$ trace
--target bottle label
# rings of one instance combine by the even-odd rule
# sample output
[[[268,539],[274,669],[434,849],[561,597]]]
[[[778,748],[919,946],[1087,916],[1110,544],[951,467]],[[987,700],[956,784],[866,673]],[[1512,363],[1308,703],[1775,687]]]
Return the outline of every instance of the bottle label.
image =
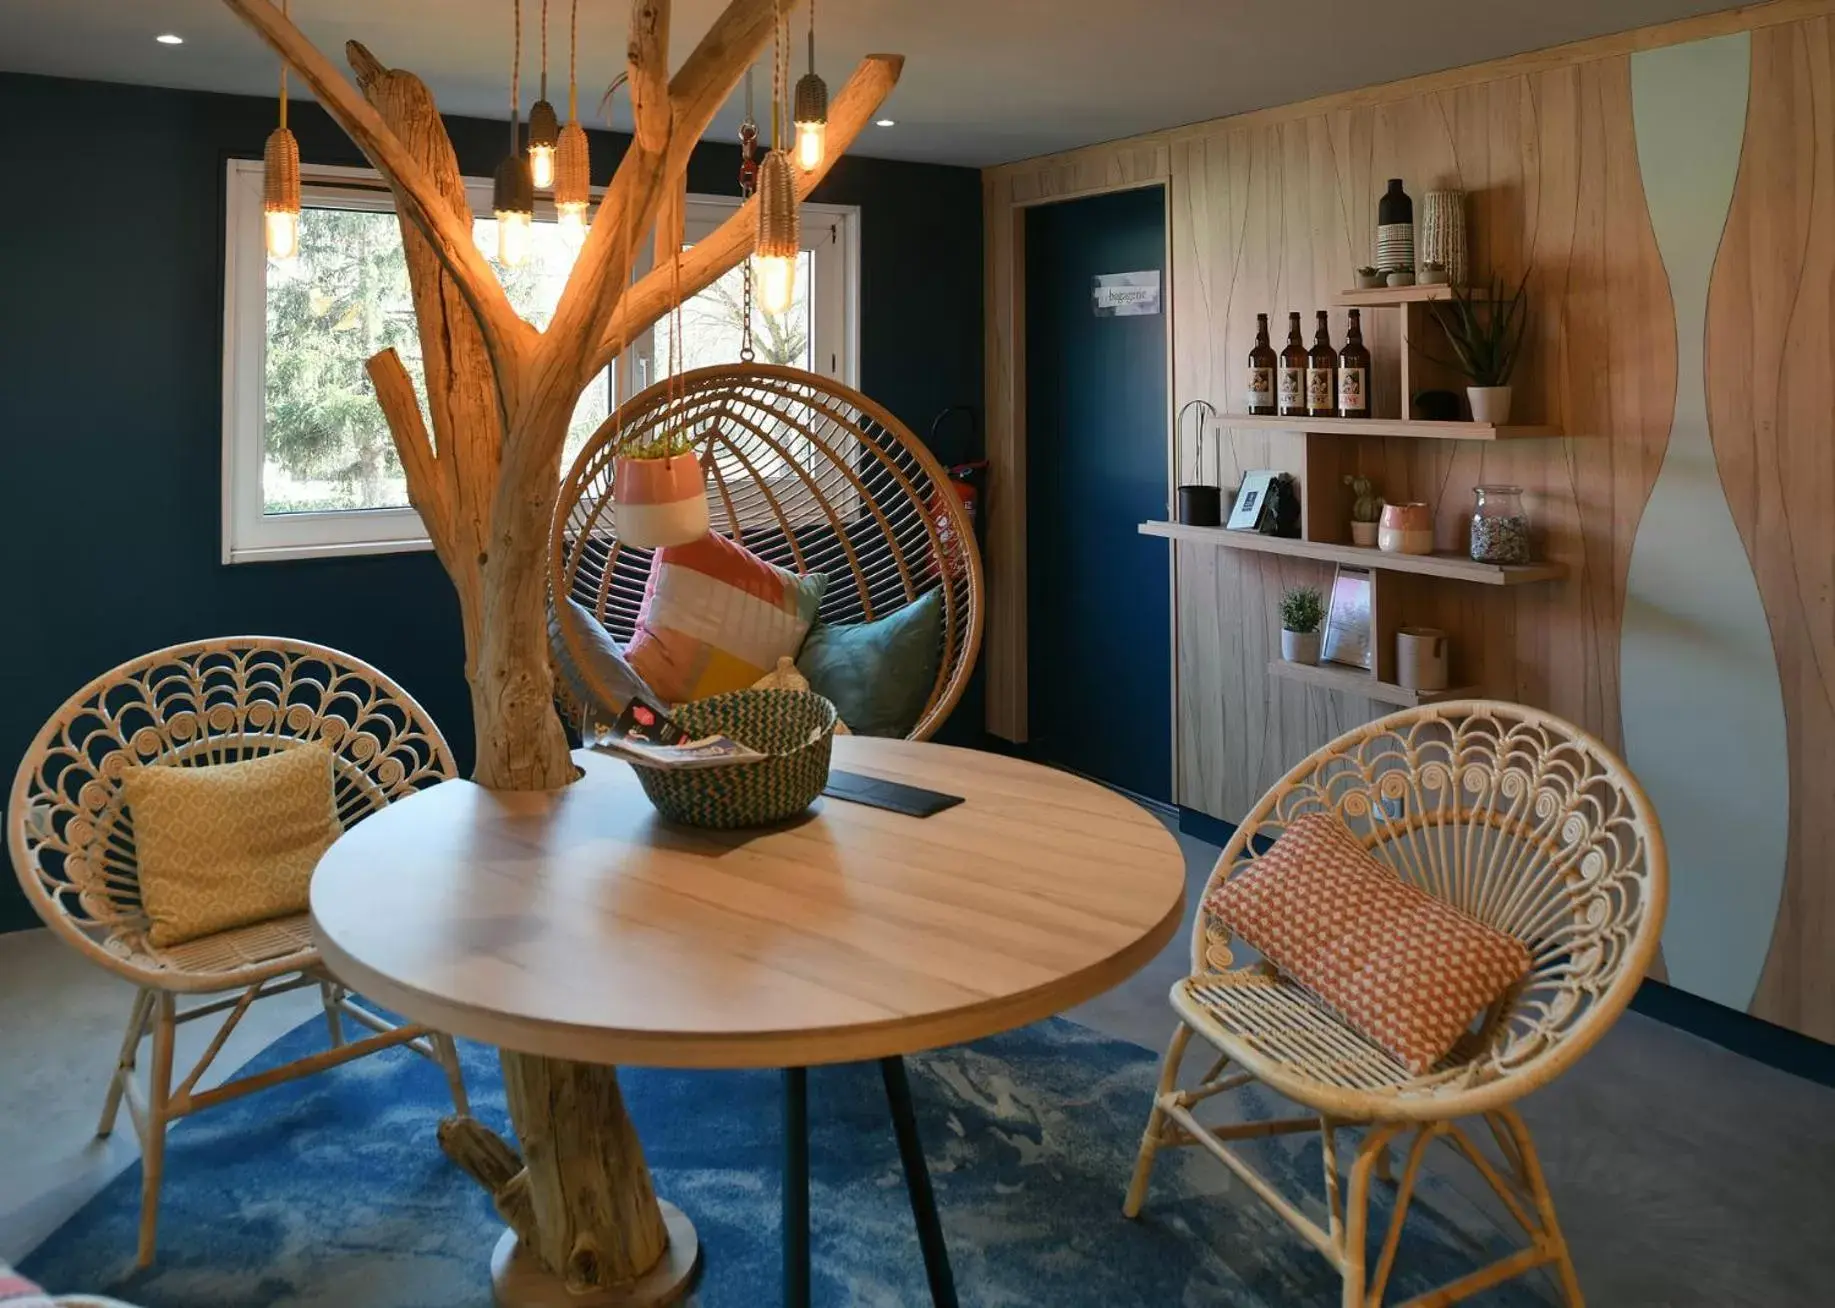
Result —
[[[1331,411],[1334,407],[1334,374],[1336,370],[1328,368],[1309,368],[1306,373],[1307,381],[1307,400],[1309,409],[1317,411]]]
[[[1305,381],[1306,369],[1287,367],[1282,367],[1279,371],[1279,399],[1282,406],[1288,408],[1304,407],[1306,402]]]
[[[1275,388],[1274,369],[1263,367],[1250,367],[1248,372],[1247,402],[1251,409],[1271,407],[1275,402]]]
[[[1367,412],[1366,370],[1361,367],[1341,367],[1338,372],[1338,408],[1344,416],[1360,415]]]

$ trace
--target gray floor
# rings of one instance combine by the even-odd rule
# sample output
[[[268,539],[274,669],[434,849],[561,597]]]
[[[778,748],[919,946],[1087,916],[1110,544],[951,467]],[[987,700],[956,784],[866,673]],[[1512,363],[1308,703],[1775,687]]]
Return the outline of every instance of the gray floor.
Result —
[[[1835,1091],[1759,1065],[1638,1015],[1630,1013],[1571,1074],[1522,1105],[1538,1141],[1590,1303],[1607,1308],[1701,1305],[1705,1308],[1798,1308],[1835,1302]],[[0,1258],[19,1259],[136,1156],[126,1120],[110,1141],[94,1138],[95,1120],[131,999],[128,989],[40,930],[0,937]],[[1152,963],[1124,985],[1067,1015],[1105,1033],[1159,1050],[1173,1030],[1166,992],[1187,970],[1190,936],[1182,931]],[[317,1009],[317,992],[300,992],[258,1005],[219,1061],[220,1076]],[[1216,848],[1183,836],[1192,909],[1215,858]],[[195,1027],[181,1030],[180,1066],[209,1034]],[[1434,1166],[1441,1175],[1465,1185],[1463,1166],[1442,1153]],[[1483,1185],[1471,1182],[1468,1193],[1486,1202]]]

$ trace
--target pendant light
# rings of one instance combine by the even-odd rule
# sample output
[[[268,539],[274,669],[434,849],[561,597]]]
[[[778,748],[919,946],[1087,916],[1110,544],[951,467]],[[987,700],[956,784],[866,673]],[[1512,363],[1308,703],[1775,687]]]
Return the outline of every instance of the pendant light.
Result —
[[[570,39],[570,54],[568,87],[569,119],[558,135],[554,165],[553,194],[560,236],[570,247],[577,250],[583,244],[587,231],[587,215],[590,191],[590,167],[588,137],[577,119],[577,20],[579,0],[573,0]]]
[[[796,83],[794,98],[794,116],[797,161],[804,172],[812,172],[821,166],[825,155],[825,135],[828,106],[828,91],[825,83],[815,70],[815,0],[810,0],[808,41],[809,55],[809,71]]]
[[[288,95],[287,64],[281,62],[278,127],[267,138],[264,149],[263,209],[266,248],[270,257],[283,262],[293,260],[297,254],[301,207],[300,194],[300,161],[297,141],[287,125]],[[288,13],[287,0],[282,0],[283,17]]]
[[[542,0],[540,20],[540,88],[537,102],[532,106],[529,123],[528,156],[533,187],[538,190],[548,190],[553,186],[556,172],[556,157],[559,123],[554,109],[547,99],[547,36],[548,0]]]
[[[779,0],[776,48],[774,52],[772,119],[772,147],[763,160],[758,172],[759,227],[753,262],[761,310],[768,314],[784,314],[793,304],[796,265],[800,247],[799,221],[795,183],[789,158],[781,147],[781,128],[784,115],[783,93],[787,70],[787,15]]]
[[[513,19],[515,26],[511,87],[510,152],[496,170],[493,191],[493,211],[497,225],[499,262],[510,269],[521,265],[527,258],[532,239],[533,211],[533,187],[528,162],[520,147],[519,123],[520,73],[520,0],[513,0]]]

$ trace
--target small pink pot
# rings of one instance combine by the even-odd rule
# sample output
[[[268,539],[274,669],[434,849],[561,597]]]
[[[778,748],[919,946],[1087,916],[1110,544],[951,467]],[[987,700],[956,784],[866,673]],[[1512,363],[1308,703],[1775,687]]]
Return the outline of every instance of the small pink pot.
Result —
[[[1413,502],[1401,504],[1385,504],[1379,523],[1377,544],[1379,549],[1388,552],[1422,555],[1433,553],[1433,525],[1431,512],[1427,503]]]
[[[658,458],[618,458],[614,481],[615,526],[621,542],[645,549],[686,544],[708,534],[709,522],[704,475],[699,461],[691,453]]]

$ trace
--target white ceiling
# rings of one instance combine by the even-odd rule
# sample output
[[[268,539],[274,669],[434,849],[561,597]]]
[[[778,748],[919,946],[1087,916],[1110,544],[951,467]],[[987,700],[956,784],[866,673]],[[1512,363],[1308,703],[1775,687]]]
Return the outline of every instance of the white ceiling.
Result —
[[[870,131],[855,152],[891,158],[985,165],[1451,67],[1730,6],[1723,0],[1090,0],[822,0],[818,8],[821,68],[833,90],[862,52],[895,50],[908,56],[904,76],[886,111],[898,125]],[[267,94],[275,82],[274,60],[219,0],[0,0],[0,69],[225,92]],[[427,79],[445,111],[486,116],[507,112],[511,0],[292,0],[297,23],[341,64],[344,39],[362,39],[383,61],[409,67]],[[599,95],[621,65],[627,4],[590,0],[581,6],[582,117],[596,114]],[[678,63],[721,6],[718,0],[676,0],[673,22]],[[550,0],[551,99],[564,110],[567,0]],[[525,88],[534,80],[536,26],[541,0],[525,0]],[[713,130],[729,139],[741,115],[737,95]],[[620,96],[611,125],[628,127],[628,102]],[[154,43],[162,31],[185,37],[180,47]],[[800,52],[805,9],[793,22]]]

